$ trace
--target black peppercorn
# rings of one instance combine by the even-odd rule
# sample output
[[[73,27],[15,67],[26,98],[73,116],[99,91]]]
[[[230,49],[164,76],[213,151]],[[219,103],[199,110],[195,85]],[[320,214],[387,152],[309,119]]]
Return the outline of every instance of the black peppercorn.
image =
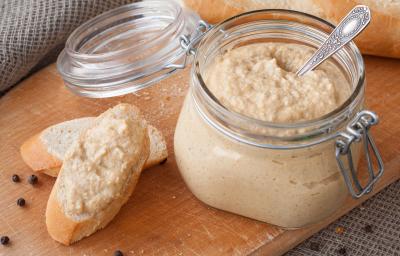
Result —
[[[28,182],[33,185],[37,183],[38,181],[38,177],[35,175],[31,175],[30,177],[29,175]]]
[[[12,181],[16,183],[20,181],[20,179],[18,175],[14,174],[13,176],[12,174]]]
[[[314,251],[320,251],[320,244],[315,242],[311,242],[310,245],[310,249]]]
[[[347,255],[347,251],[346,248],[340,248],[338,251],[339,254],[343,255]]]
[[[168,158],[166,158],[160,162],[160,165],[162,165],[166,163]]]
[[[17,201],[17,205],[21,207],[25,206],[25,202],[26,203],[24,198],[19,198]]]
[[[114,256],[123,256],[123,253],[119,250],[118,250],[114,252]]]
[[[364,227],[364,231],[367,233],[372,233],[373,231],[373,229],[371,225],[367,225]]]
[[[8,236],[2,236],[0,239],[1,244],[3,245],[7,245],[8,244],[10,240]]]

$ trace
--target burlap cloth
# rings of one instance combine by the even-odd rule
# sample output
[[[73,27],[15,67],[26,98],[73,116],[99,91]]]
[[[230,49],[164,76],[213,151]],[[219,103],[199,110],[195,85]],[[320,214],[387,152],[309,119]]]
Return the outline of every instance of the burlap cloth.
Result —
[[[349,213],[316,234],[292,250],[285,254],[285,256],[317,256],[324,255],[373,256],[400,256],[400,181],[397,181],[386,188],[382,191],[353,210]],[[342,254],[345,250],[346,254]]]
[[[4,92],[27,75],[48,64],[55,61],[57,55],[62,48],[69,34],[82,22],[107,10],[134,1],[132,0],[0,0],[0,92]],[[380,193],[312,237],[289,252],[285,256],[305,255],[309,256],[326,255],[354,255],[358,256],[373,255],[391,256],[400,255],[400,181],[398,181]]]
[[[132,0],[0,0],[0,93],[9,88],[30,72],[54,61],[57,54],[62,48],[69,34],[78,26],[88,19],[108,10],[134,1]]]

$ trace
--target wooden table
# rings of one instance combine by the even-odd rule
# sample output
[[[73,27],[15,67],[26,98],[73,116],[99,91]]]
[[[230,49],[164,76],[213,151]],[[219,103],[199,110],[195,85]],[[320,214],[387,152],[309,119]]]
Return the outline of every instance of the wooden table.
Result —
[[[288,231],[263,223],[208,207],[195,198],[185,185],[177,169],[173,154],[173,133],[178,114],[187,88],[188,70],[181,72],[161,83],[135,95],[131,95],[109,99],[89,99],[76,96],[66,90],[53,65],[27,79],[0,99],[0,235],[8,235],[12,241],[9,247],[0,246],[0,255],[112,255],[114,250],[119,249],[127,255],[244,255],[252,253],[256,255],[280,255],[346,213],[367,198],[356,201],[350,198],[334,216],[314,226],[293,231]],[[113,221],[103,230],[69,247],[61,245],[51,239],[47,233],[44,218],[46,202],[55,179],[43,175],[39,176],[40,183],[33,188],[26,180],[32,172],[22,161],[18,150],[24,140],[48,126],[58,122],[79,117],[96,115],[119,102],[127,102],[134,103],[142,109],[149,121],[162,130],[167,138],[170,157],[165,165],[155,167],[144,172],[132,197]],[[385,165],[385,174],[375,188],[374,194],[400,177],[400,61],[396,60],[371,57],[366,58],[368,84],[366,97],[368,108],[377,112],[382,122],[372,131],[383,157]],[[17,206],[16,200],[23,196],[27,201],[27,205],[24,209]],[[22,179],[21,183],[11,183],[11,174],[19,174]]]

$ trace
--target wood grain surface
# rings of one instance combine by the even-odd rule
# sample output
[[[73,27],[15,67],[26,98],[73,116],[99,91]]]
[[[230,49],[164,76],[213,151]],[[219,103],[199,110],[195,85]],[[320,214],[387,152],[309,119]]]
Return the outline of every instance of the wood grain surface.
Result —
[[[53,64],[27,79],[0,99],[0,235],[8,235],[11,240],[10,246],[0,246],[0,255],[113,255],[114,250],[120,249],[126,255],[280,255],[324,227],[362,202],[349,199],[334,216],[314,226],[292,231],[286,231],[277,227],[211,208],[197,200],[186,187],[178,171],[173,154],[173,135],[176,122],[188,82],[188,70],[183,71],[160,83],[135,95],[131,95],[109,99],[93,99],[81,98],[70,93],[64,86]],[[39,185],[33,186],[27,183],[27,178],[32,172],[23,162],[19,153],[19,148],[23,141],[50,125],[73,118],[96,115],[119,102],[133,103],[140,107],[149,121],[166,134],[170,156],[166,164],[144,171],[133,195],[117,216],[106,228],[83,240],[69,247],[61,245],[51,239],[47,233],[44,219],[45,207],[54,179],[43,175],[39,175]],[[382,120],[372,131],[383,157],[386,171],[382,179],[375,188],[374,194],[400,177],[400,61],[396,60],[366,57],[368,87],[366,96],[368,108],[377,112]],[[24,197],[28,203],[25,208],[19,208],[16,203],[19,197]],[[21,178],[21,183],[12,183],[11,178],[12,174],[18,174]],[[363,161],[361,172],[366,171]]]

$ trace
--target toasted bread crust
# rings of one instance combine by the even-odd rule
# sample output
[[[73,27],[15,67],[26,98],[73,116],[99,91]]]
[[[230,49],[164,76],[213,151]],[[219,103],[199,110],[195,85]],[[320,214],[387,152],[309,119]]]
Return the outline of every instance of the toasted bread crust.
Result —
[[[38,133],[27,140],[23,144],[20,149],[21,155],[24,161],[32,170],[36,171],[40,171],[44,169],[48,169],[52,168],[61,167],[62,161],[48,152],[45,146],[41,141],[40,137],[41,133]]]
[[[151,125],[148,125],[148,132],[150,140],[150,154],[143,168],[144,169],[148,169],[159,164],[165,160],[168,156],[167,144],[163,135],[158,129]],[[153,149],[153,144],[156,144]]]
[[[61,168],[61,166],[58,166],[53,168],[41,170],[40,172],[42,172],[42,173],[52,177],[55,177],[55,179],[58,175]]]
[[[56,191],[54,188],[58,184],[56,183],[52,190],[49,198],[47,203],[46,214],[45,213],[46,219],[46,224],[49,235],[55,240],[63,244],[68,245],[72,242],[72,237],[79,225],[79,223],[73,221],[67,218],[62,211],[61,208],[56,199],[56,194],[55,196]]]

